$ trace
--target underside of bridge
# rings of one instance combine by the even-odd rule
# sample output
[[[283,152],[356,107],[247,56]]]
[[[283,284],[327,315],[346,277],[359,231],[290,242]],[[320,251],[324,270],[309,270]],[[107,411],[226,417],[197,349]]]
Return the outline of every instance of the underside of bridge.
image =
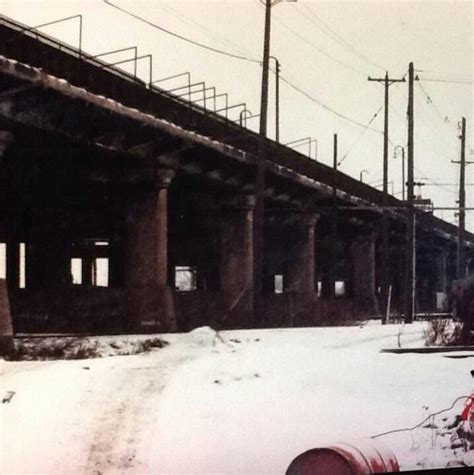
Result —
[[[16,331],[144,332],[185,330],[205,324],[220,328],[253,327],[253,228],[255,156],[248,150],[209,137],[80,88],[31,67],[0,57],[0,209],[0,243],[5,251],[7,281]],[[379,293],[383,278],[389,283],[392,310],[398,310],[403,291],[405,227],[404,213],[395,206],[402,203],[391,197],[394,210],[389,212],[388,276],[381,275],[381,227],[380,194],[342,174],[334,200],[331,175],[325,167],[288,150],[289,159],[276,144],[267,165],[265,196],[264,271],[265,326],[321,324],[365,316],[380,316],[385,310],[387,297]],[[434,310],[455,276],[455,230],[440,224],[433,216],[418,214],[417,299],[418,310]]]

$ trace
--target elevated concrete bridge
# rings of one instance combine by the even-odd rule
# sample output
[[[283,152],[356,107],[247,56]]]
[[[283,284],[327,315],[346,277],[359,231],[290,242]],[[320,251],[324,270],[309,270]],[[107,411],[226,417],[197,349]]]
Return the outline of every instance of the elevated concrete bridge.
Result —
[[[24,31],[24,27],[4,18],[0,22],[0,204],[6,211],[0,215],[0,242],[6,243],[7,277],[17,330],[140,331],[166,331],[208,324],[223,327],[252,326],[252,236],[255,166],[258,135],[228,120],[135,79],[46,36]],[[306,324],[379,312],[381,204],[388,204],[390,261],[388,281],[393,288],[393,308],[397,310],[402,293],[405,228],[404,203],[275,142],[268,140],[268,153],[265,204],[264,263],[265,321],[268,326]],[[457,228],[428,213],[417,213],[417,306],[425,311],[436,309],[436,294],[445,293],[454,278]],[[334,238],[330,228],[335,206],[331,194],[335,183],[337,191],[338,230],[335,262],[328,258]],[[466,246],[469,257],[474,253],[474,235],[467,233]],[[344,296],[335,296],[332,277],[344,288]],[[101,265],[107,277],[107,287],[98,286]],[[184,277],[186,289],[179,288]]]

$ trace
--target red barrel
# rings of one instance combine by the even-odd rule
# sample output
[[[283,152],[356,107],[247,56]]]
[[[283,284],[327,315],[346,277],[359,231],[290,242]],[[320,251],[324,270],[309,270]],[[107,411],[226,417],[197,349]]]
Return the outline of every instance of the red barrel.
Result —
[[[287,475],[354,475],[376,473],[386,473],[399,472],[399,465],[395,456],[384,444],[377,440],[373,439],[359,439],[354,442],[342,442],[324,447],[312,449],[297,456],[291,463],[286,472]]]

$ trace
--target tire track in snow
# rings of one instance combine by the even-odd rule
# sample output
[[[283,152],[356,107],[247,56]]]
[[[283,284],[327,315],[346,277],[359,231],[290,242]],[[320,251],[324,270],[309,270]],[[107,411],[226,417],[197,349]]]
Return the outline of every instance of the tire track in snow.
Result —
[[[117,366],[112,372],[108,369],[108,374],[100,376],[108,378],[107,390],[98,398],[92,394],[93,401],[83,401],[92,404],[91,410],[96,412],[91,433],[90,447],[85,472],[96,474],[132,472],[141,473],[147,469],[147,458],[150,453],[149,446],[159,414],[159,397],[170,376],[170,366],[174,370],[187,361],[192,360],[193,356],[183,356],[172,358],[164,358],[159,354],[143,358],[143,364],[129,367]]]

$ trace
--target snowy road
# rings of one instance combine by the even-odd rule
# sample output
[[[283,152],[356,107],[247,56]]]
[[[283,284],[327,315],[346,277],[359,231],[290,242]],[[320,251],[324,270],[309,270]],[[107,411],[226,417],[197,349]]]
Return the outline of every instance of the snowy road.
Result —
[[[380,354],[379,348],[422,346],[423,324],[383,326],[373,324],[363,327],[259,330],[224,332],[218,338],[210,329],[200,329],[190,334],[165,336],[171,345],[148,354],[76,361],[34,362],[2,362],[1,393],[16,391],[10,403],[0,405],[1,431],[0,473],[173,473],[282,473],[298,453],[329,441],[350,439],[416,424],[432,411],[449,406],[456,397],[470,392],[472,358],[452,359],[440,355]],[[385,438],[406,469],[441,466],[453,460],[474,462],[473,451],[464,455],[447,450],[449,438],[446,434],[422,429]]]
[[[2,363],[2,373],[1,392],[16,391],[11,403],[0,405],[1,436],[0,473],[95,473],[122,472],[145,473],[144,461],[151,453],[150,443],[157,420],[160,394],[172,372],[180,365],[192,358],[192,354],[177,353],[173,347],[169,347],[146,355],[122,356],[92,360],[43,362]]]

